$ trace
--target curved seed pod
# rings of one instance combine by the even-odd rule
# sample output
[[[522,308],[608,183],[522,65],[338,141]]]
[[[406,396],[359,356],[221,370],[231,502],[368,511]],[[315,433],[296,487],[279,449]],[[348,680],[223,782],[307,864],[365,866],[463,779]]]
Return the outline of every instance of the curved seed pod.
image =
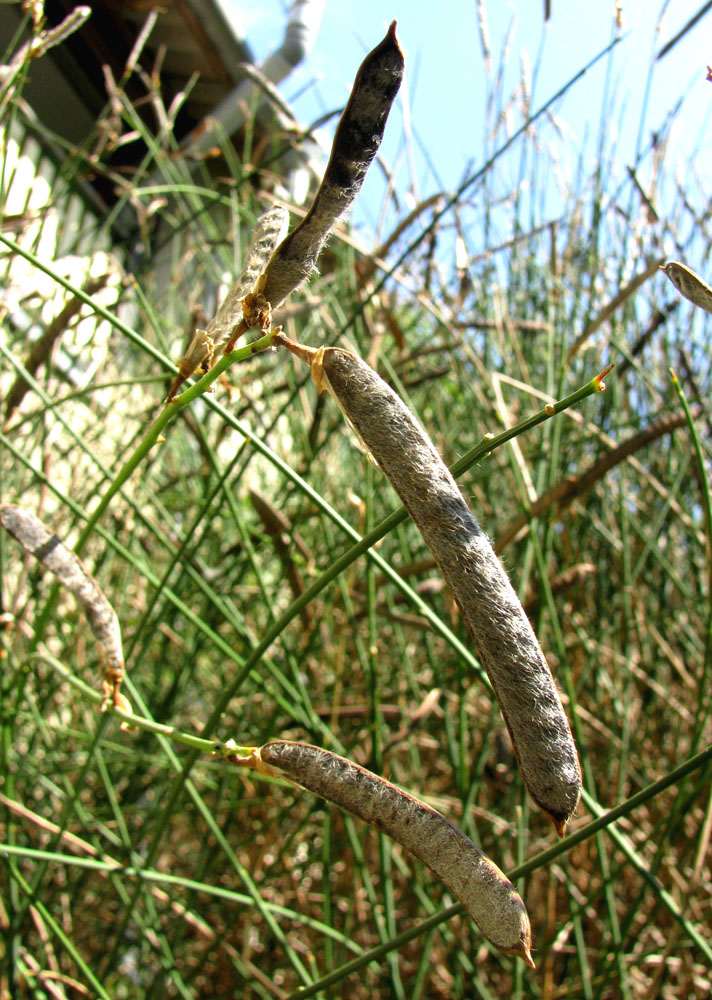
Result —
[[[124,673],[124,663],[120,627],[117,615],[94,579],[87,571],[78,556],[64,545],[36,516],[20,507],[12,505],[0,505],[0,523],[20,544],[29,553],[43,563],[78,600],[86,614],[98,648],[100,663],[104,671],[102,712],[110,703],[125,711],[132,711],[129,702],[119,691]]]
[[[297,353],[311,364],[316,385],[329,391],[366,447],[396,490],[434,556],[458,604],[480,660],[489,677],[507,726],[525,784],[537,804],[550,814],[560,836],[577,806],[581,789],[581,773],[576,748],[552,674],[527,617],[501,563],[436,449],[399,396],[363,361],[348,351],[328,347],[315,351],[301,348]]]
[[[498,867],[458,828],[437,811],[391,783],[347,759],[315,746],[284,741],[274,741],[252,751],[252,759],[239,761],[271,775],[284,777],[356,816],[402,845],[434,872],[452,894],[462,905],[487,939],[504,953],[520,957],[532,968],[530,923],[523,901],[512,884]]]
[[[708,313],[712,313],[712,288],[697,274],[682,263],[676,261],[672,261],[660,266],[681,295]]]
[[[404,60],[396,37],[394,20],[382,42],[368,54],[358,70],[349,100],[336,130],[330,158],[321,184],[311,208],[302,222],[277,248],[266,269],[262,291],[273,310],[314,271],[316,260],[333,226],[346,213],[361,187],[364,177],[381,143],[389,112],[403,78]]]

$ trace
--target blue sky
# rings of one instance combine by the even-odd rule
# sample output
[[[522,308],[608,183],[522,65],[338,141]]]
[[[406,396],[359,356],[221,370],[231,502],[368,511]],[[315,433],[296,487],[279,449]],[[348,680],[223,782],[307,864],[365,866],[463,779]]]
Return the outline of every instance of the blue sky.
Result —
[[[318,39],[307,61],[279,86],[304,125],[345,102],[354,74],[365,53],[381,39],[392,18],[398,20],[398,37],[406,55],[407,114],[401,99],[389,121],[383,152],[389,163],[398,160],[399,188],[420,199],[439,189],[456,187],[468,166],[484,162],[487,77],[478,31],[476,0],[389,0],[361,0],[351,3],[327,0]],[[655,31],[663,4],[645,0],[627,0],[623,6],[623,39],[608,63],[605,59],[576,85],[554,111],[564,127],[562,154],[575,162],[587,135],[592,158],[596,154],[594,140],[599,131],[606,81],[609,87],[607,107],[614,109],[604,125],[621,163],[632,161],[645,106],[650,57],[702,7],[702,0],[669,0],[660,31]],[[533,91],[532,108],[537,108],[613,38],[614,2],[573,3],[569,0],[552,0],[552,19],[544,26],[542,0],[489,0],[485,3],[496,74],[506,38],[509,44],[503,92],[509,96],[518,86],[523,58],[540,67]],[[683,178],[694,155],[709,162],[712,84],[705,80],[706,64],[712,61],[712,16],[710,12],[672,52],[656,64],[644,117],[643,142],[660,125],[677,99],[685,94],[684,106],[675,118],[674,137],[666,154],[666,166]],[[234,13],[259,61],[281,44],[289,5],[282,0],[222,0]],[[360,197],[361,205],[352,220],[360,226],[375,225],[382,181],[371,172]],[[410,129],[412,158],[402,155]]]

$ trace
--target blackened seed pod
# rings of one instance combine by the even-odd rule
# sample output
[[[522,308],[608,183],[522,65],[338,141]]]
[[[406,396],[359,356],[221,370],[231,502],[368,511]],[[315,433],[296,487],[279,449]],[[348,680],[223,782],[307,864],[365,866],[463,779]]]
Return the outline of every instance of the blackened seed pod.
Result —
[[[488,675],[506,723],[525,784],[535,801],[550,815],[560,836],[577,806],[581,790],[581,772],[574,740],[552,674],[528,619],[502,565],[436,449],[402,400],[365,362],[346,350],[328,348],[313,352],[312,373],[318,386],[328,390],[400,497],[435,558],[459,606],[479,658]]]
[[[382,42],[368,54],[358,70],[349,100],[336,130],[331,153],[321,185],[306,217],[280,245],[271,257],[261,283],[261,291],[273,310],[314,271],[317,258],[333,226],[348,210],[361,187],[366,173],[380,145],[389,113],[403,77],[404,61],[396,36],[394,20]]]
[[[111,703],[122,710],[131,711],[129,702],[119,690],[124,674],[124,663],[120,625],[115,611],[92,576],[88,572],[77,555],[66,546],[32,513],[20,507],[8,504],[0,506],[0,523],[20,544],[29,553],[39,560],[74,596],[84,609],[97,645],[100,662],[104,671],[102,712]]]
[[[462,905],[487,939],[504,953],[520,957],[532,968],[530,922],[522,899],[502,871],[456,826],[434,809],[391,783],[345,758],[315,746],[284,741],[272,741],[256,750],[253,766],[267,773],[286,778],[356,816],[402,845],[434,872],[452,894]]]

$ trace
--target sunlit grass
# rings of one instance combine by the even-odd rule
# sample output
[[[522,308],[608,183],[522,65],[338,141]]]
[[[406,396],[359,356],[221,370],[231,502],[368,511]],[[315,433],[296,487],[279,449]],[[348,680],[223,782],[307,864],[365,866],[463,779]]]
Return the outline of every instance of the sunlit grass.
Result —
[[[29,342],[58,312],[16,276],[39,273],[63,304],[82,280],[67,281],[62,254],[82,255],[66,229],[49,255],[35,219],[2,243],[5,279],[0,396],[25,373],[28,389],[12,414],[3,410],[2,499],[32,508],[66,543],[77,546],[122,620],[129,697],[139,715],[194,736],[257,746],[272,737],[305,739],[349,755],[440,808],[517,880],[533,925],[535,974],[489,949],[428,872],[379,834],[306,794],[245,775],[161,732],[125,732],[53,668],[51,658],[98,691],[101,677],[88,627],[73,602],[2,536],[2,833],[3,988],[22,980],[27,996],[47,996],[43,976],[70,977],[98,996],[293,997],[704,996],[710,977],[710,643],[708,487],[710,362],[706,324],[653,266],[672,240],[693,266],[710,249],[695,222],[697,190],[681,191],[655,162],[659,223],[642,224],[638,188],[602,135],[596,163],[568,176],[559,171],[565,139],[545,113],[528,123],[493,74],[491,139],[454,200],[417,211],[376,267],[353,243],[333,238],[315,279],[274,320],[305,344],[348,343],[377,367],[416,411],[450,466],[458,462],[459,481],[524,600],[563,694],[581,754],[587,792],[569,837],[560,843],[525,795],[502,720],[438,570],[381,473],[369,464],[337,410],[284,351],[236,357],[224,380],[176,410],[160,445],[147,438],[189,337],[216,310],[216,290],[235,274],[272,177],[231,152],[230,179],[188,170],[168,140],[154,141],[123,94],[127,128],[143,129],[148,153],[141,173],[123,184],[114,217],[125,211],[146,240],[141,260],[118,242],[111,258],[113,296],[85,294],[81,317],[101,319],[94,337],[77,337],[74,319],[34,371],[28,371]],[[605,392],[585,395],[495,449],[482,443],[587,385],[610,362]],[[551,220],[541,209],[553,170],[566,186],[563,215]],[[89,163],[70,150],[66,159],[80,181]],[[674,368],[690,417],[674,389],[669,368]],[[103,220],[91,224],[97,242],[109,229]],[[644,177],[651,151],[635,167]]]

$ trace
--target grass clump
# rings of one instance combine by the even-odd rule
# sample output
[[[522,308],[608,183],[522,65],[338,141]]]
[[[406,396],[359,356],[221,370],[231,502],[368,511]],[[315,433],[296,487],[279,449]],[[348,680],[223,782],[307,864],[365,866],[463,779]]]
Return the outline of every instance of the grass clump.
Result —
[[[695,221],[700,192],[676,187],[657,148],[641,151],[631,173],[601,135],[594,166],[561,178],[560,211],[547,215],[547,174],[562,165],[564,144],[548,101],[539,112],[503,91],[502,73],[492,75],[490,144],[453,197],[424,201],[370,254],[340,230],[320,260],[321,274],[272,317],[293,340],[350,346],[376,368],[418,414],[501,556],[559,683],[581,758],[585,795],[568,837],[553,846],[550,828],[526,797],[502,720],[434,560],[378,470],[361,454],[336,408],[317,394],[300,365],[253,332],[226,360],[213,394],[193,384],[169,410],[162,405],[196,328],[205,328],[240,266],[257,218],[271,203],[272,173],[230,153],[231,176],[222,182],[176,157],[169,131],[152,137],[121,88],[86,151],[67,150],[43,210],[58,220],[51,253],[39,217],[19,218],[15,238],[3,234],[2,500],[30,508],[80,555],[121,621],[128,699],[155,728],[127,734],[95,705],[97,656],[81,612],[2,537],[2,849],[3,990],[70,996],[74,987],[113,997],[449,996],[704,996],[710,976],[710,717],[709,351],[705,317],[684,303],[657,268],[667,246],[702,274],[709,249]],[[304,792],[239,773],[205,751],[214,740],[259,745],[277,737],[317,743],[387,777],[451,818],[517,883],[531,918],[536,974],[489,950],[430,873],[380,834]],[[73,190],[91,171],[116,182],[105,138],[137,128],[149,150],[140,170],[121,183],[115,212],[98,220]],[[20,76],[4,123],[2,192],[7,215],[30,123],[22,119]],[[132,205],[144,253],[110,238],[111,222]],[[647,175],[660,222],[640,224],[640,178]],[[605,392],[573,395],[614,361]]]

